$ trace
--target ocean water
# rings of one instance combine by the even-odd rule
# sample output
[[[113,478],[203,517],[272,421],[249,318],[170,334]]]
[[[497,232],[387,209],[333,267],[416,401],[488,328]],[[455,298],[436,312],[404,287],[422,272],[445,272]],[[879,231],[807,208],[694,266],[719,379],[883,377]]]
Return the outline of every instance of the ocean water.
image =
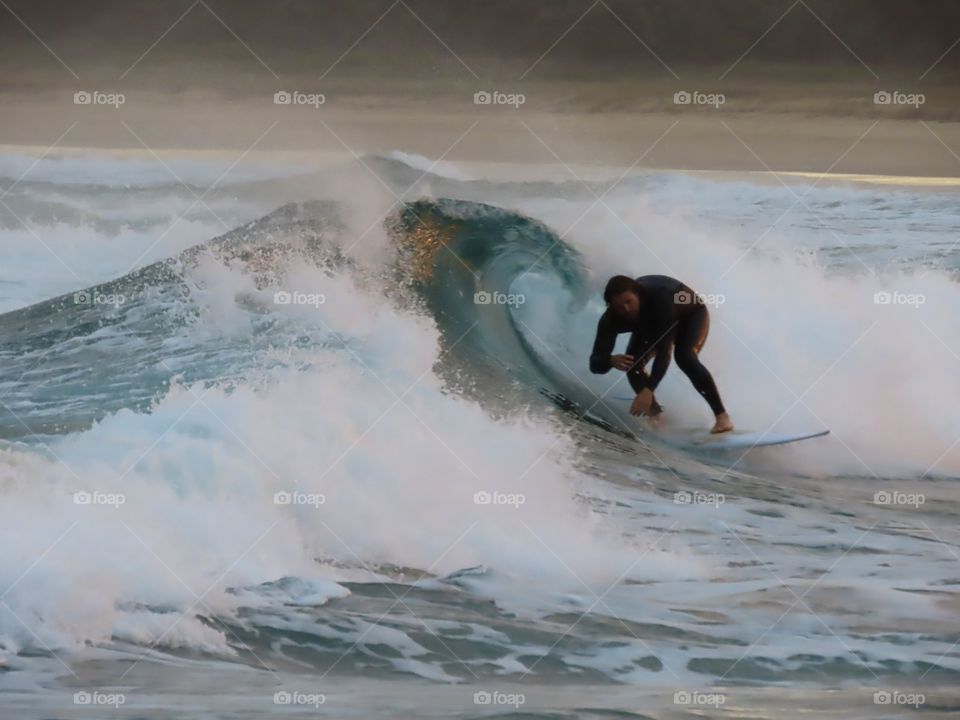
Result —
[[[763,178],[602,169],[585,178],[570,168],[515,168],[511,175],[396,153],[316,168],[260,160],[236,169],[208,158],[183,157],[168,166],[102,155],[35,158],[11,152],[0,157],[0,524],[0,708],[17,718],[507,717],[563,718],[656,717],[947,717],[960,710],[960,530],[960,313],[957,188],[918,182],[842,183],[810,177]],[[674,366],[659,389],[668,425],[657,433],[626,412],[628,387],[621,374],[589,375],[587,362],[606,278],[615,273],[675,275],[711,300],[711,331],[702,354],[738,427],[762,432],[831,430],[828,437],[790,446],[732,452],[682,450],[666,439],[710,424],[709,410]]]

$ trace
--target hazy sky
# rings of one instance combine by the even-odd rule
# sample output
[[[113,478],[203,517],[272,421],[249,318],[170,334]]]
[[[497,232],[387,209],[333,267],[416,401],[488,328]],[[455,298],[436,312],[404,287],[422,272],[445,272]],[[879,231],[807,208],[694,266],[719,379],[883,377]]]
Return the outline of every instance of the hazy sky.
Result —
[[[250,61],[238,38],[279,72],[297,70],[300,62],[332,63],[360,39],[343,64],[343,72],[357,71],[388,58],[391,70],[408,66],[424,73],[424,57],[448,64],[455,54],[467,58],[484,58],[495,66],[525,67],[545,53],[540,73],[657,66],[657,55],[670,64],[728,64],[747,51],[752,61],[847,64],[896,64],[918,72],[933,64],[960,36],[960,3],[953,0],[597,0],[315,0],[8,0],[0,8],[0,57],[8,69],[56,67],[59,63],[39,40],[68,65],[87,66],[116,59],[131,62],[162,37],[150,54],[156,64],[184,57]],[[960,69],[960,45],[948,53],[936,67],[941,74]]]

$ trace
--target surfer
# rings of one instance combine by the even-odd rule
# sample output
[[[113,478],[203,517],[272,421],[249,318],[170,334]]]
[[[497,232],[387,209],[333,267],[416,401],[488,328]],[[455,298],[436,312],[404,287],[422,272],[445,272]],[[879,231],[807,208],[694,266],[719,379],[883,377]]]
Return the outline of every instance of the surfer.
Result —
[[[628,380],[636,395],[629,410],[633,416],[647,415],[656,422],[663,409],[654,397],[654,392],[668,369],[672,353],[678,366],[708,403],[716,418],[711,434],[732,431],[733,425],[724,407],[713,378],[697,356],[708,335],[709,319],[707,307],[693,290],[676,279],[661,275],[648,275],[634,279],[620,274],[609,279],[604,291],[607,309],[600,318],[589,364],[592,373],[604,374],[613,368],[626,372]],[[618,333],[632,333],[625,354],[613,355]],[[654,359],[650,376],[645,371],[645,366],[652,355]]]

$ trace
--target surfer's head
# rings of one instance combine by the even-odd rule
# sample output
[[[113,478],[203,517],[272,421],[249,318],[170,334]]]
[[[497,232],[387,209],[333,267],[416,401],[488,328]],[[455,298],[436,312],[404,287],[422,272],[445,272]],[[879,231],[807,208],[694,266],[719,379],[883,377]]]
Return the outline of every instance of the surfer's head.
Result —
[[[632,278],[622,275],[618,275],[610,278],[605,288],[603,297],[608,307],[612,309],[617,315],[626,320],[634,320],[639,316],[640,308],[640,289],[638,283]]]

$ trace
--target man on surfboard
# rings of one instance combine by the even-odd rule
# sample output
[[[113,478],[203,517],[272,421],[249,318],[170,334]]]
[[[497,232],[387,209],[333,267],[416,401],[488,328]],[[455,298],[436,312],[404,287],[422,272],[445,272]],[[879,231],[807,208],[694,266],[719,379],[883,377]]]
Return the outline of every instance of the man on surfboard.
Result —
[[[626,372],[628,380],[636,395],[629,410],[633,416],[646,415],[655,419],[663,410],[654,397],[654,392],[667,370],[672,354],[678,366],[708,403],[715,415],[715,423],[710,432],[715,434],[731,431],[734,425],[724,407],[712,376],[697,356],[708,335],[709,319],[707,307],[693,290],[676,279],[661,275],[648,275],[634,279],[620,274],[609,279],[604,291],[607,309],[600,318],[589,364],[592,373],[604,374],[613,368]],[[612,356],[618,333],[632,333],[625,354]],[[652,355],[654,359],[650,376],[643,369]]]

